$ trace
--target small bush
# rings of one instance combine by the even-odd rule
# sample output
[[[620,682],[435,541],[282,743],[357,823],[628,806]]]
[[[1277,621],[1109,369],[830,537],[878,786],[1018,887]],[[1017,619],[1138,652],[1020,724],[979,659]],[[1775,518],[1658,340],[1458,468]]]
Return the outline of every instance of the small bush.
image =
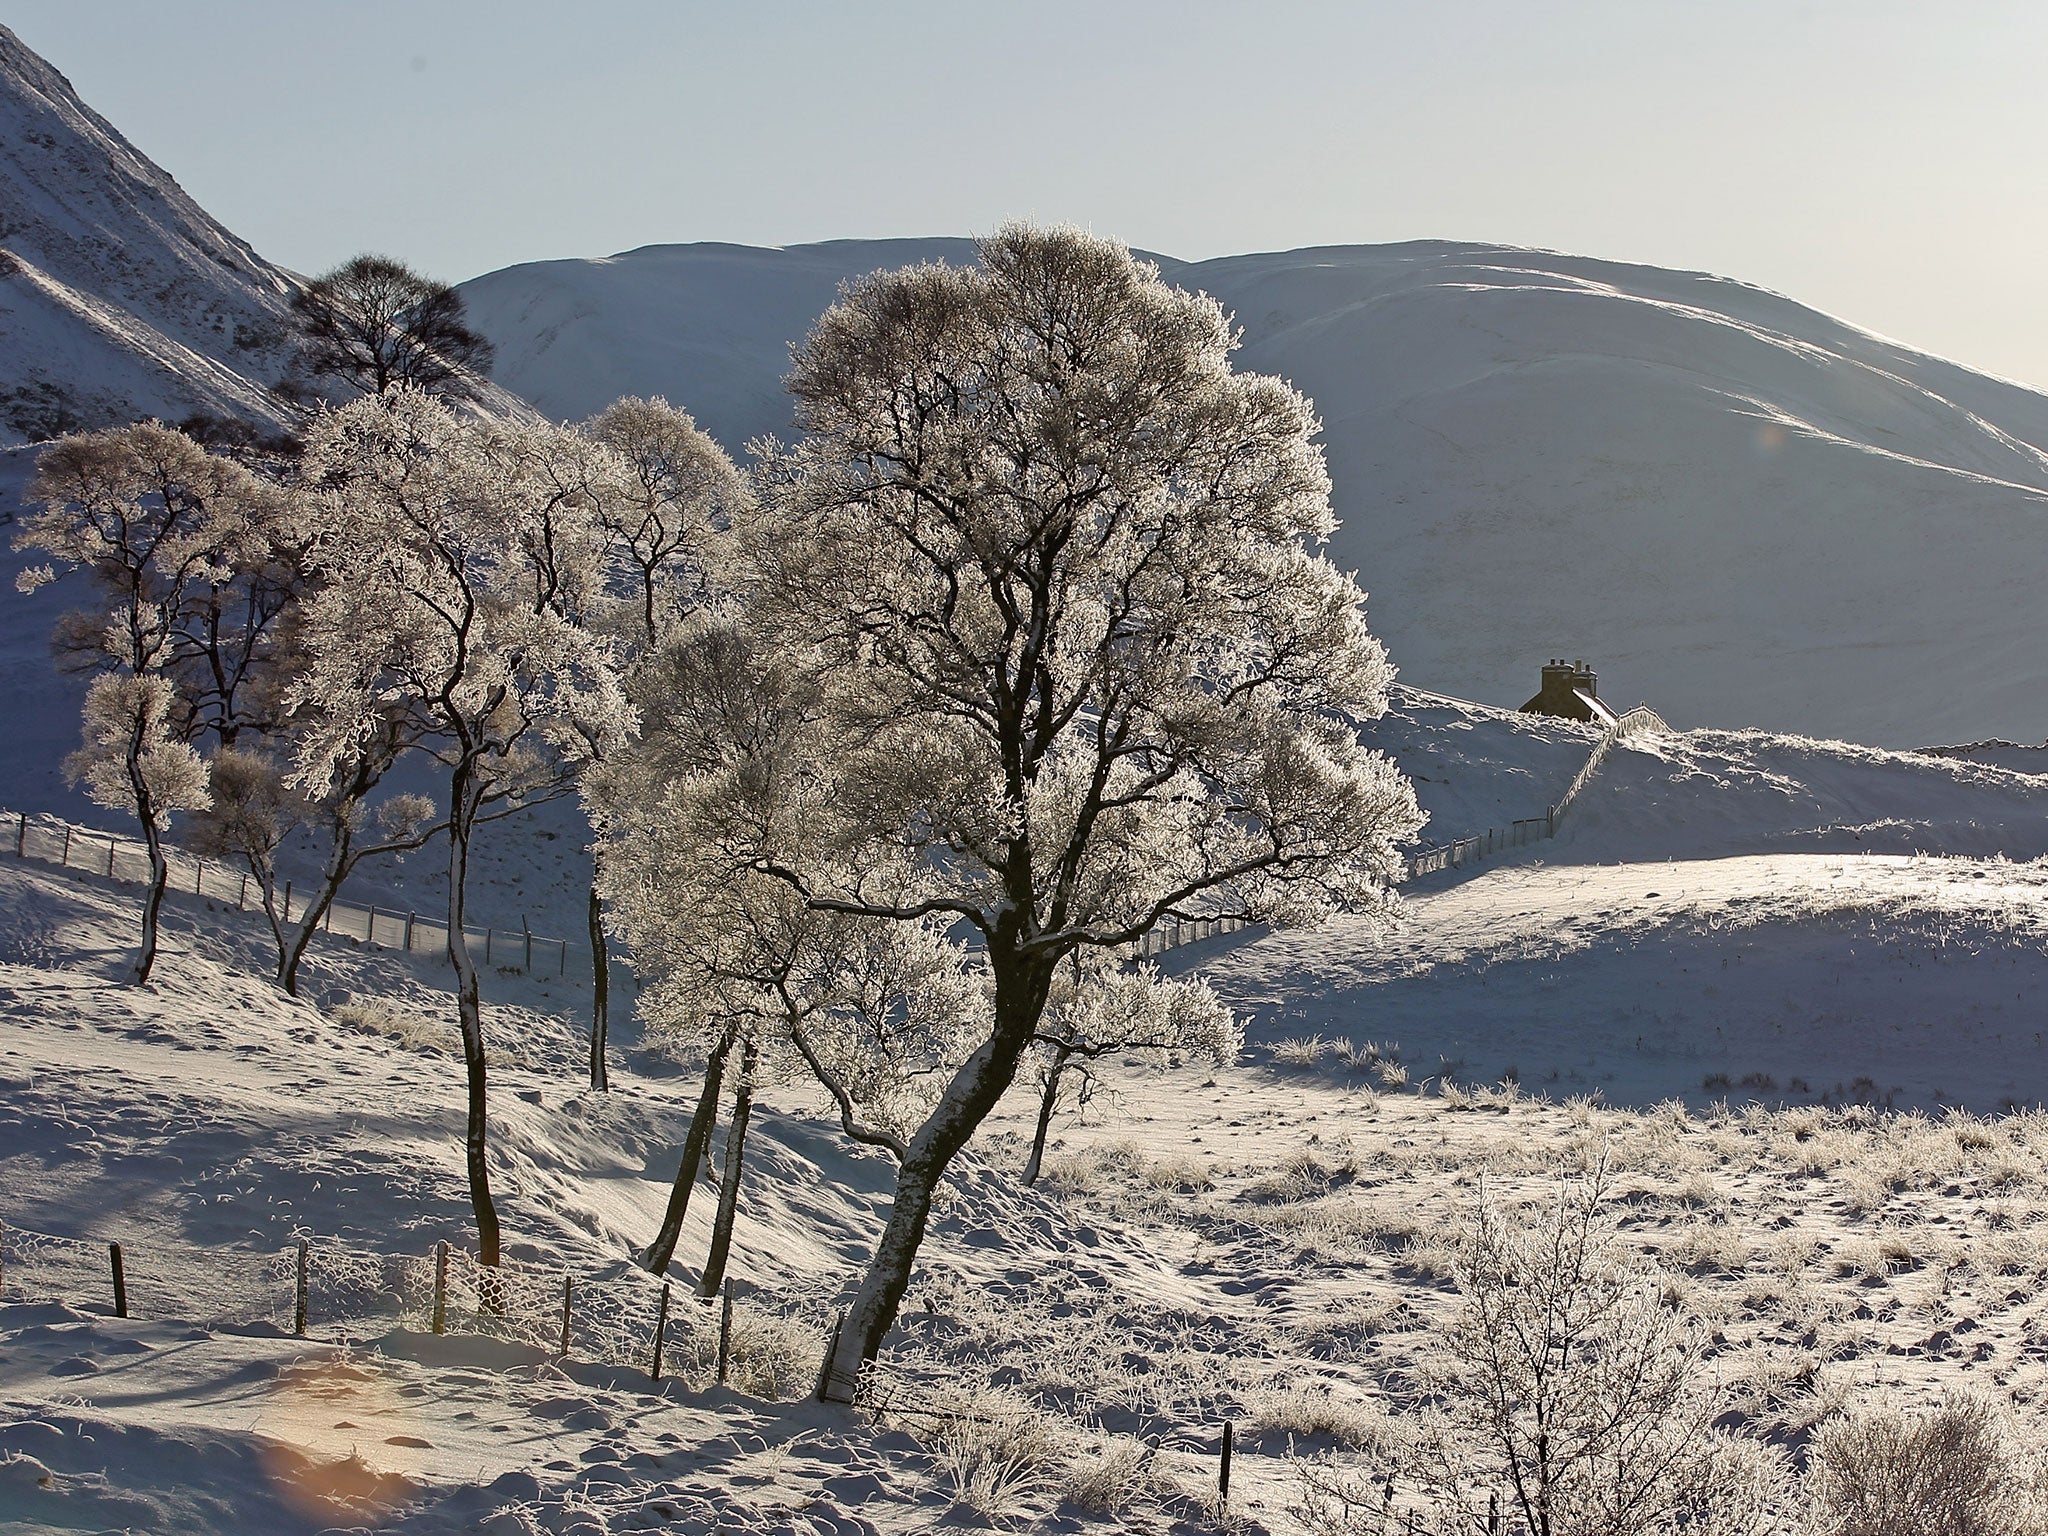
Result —
[[[1951,1392],[1934,1412],[1915,1418],[1889,1406],[1829,1420],[1818,1426],[1810,1447],[1808,1488],[1823,1536],[2033,1536],[2044,1529],[2040,1499],[2005,1416],[1983,1397]]]
[[[1055,1472],[1063,1460],[1060,1438],[1052,1422],[1027,1404],[992,1393],[979,1393],[945,1405],[944,1416],[925,1435],[941,1484],[957,1506],[964,1506],[992,1521],[1006,1521],[1027,1513],[1027,1505],[1052,1493],[1058,1485]]]
[[[1304,1038],[1290,1038],[1275,1042],[1271,1049],[1272,1059],[1277,1065],[1300,1068],[1313,1068],[1330,1045],[1320,1035],[1314,1035]]]
[[[331,1006],[328,1017],[339,1026],[390,1039],[405,1049],[425,1054],[450,1054],[458,1043],[445,1019],[430,1019],[396,1007],[381,998],[359,997]]]
[[[1067,1500],[1092,1513],[1116,1517],[1133,1503],[1146,1484],[1146,1468],[1152,1453],[1144,1443],[1130,1436],[1111,1436],[1099,1444],[1086,1448],[1071,1460],[1065,1472],[1063,1492]]]

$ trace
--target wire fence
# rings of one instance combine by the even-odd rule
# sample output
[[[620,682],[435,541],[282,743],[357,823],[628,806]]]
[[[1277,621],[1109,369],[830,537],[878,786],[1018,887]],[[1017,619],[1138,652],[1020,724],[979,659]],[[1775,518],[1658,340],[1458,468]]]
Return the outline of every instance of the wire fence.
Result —
[[[0,1224],[0,1303],[51,1302],[122,1318],[318,1337],[359,1337],[366,1328],[491,1337],[566,1358],[647,1370],[651,1378],[721,1379],[736,1360],[763,1395],[791,1395],[808,1387],[816,1371],[815,1331],[792,1314],[733,1304],[736,1285],[708,1305],[628,1263],[598,1274],[510,1261],[490,1267],[445,1242],[419,1253],[373,1252],[313,1238],[275,1249],[218,1249],[154,1240],[126,1243],[79,1239],[9,1224]]]
[[[1479,862],[1503,851],[1555,836],[1556,825],[1617,741],[1671,729],[1648,705],[1639,705],[1612,720],[1562,797],[1541,816],[1517,819],[1508,826],[1419,850],[1405,861],[1408,879]],[[151,877],[146,846],[138,841],[81,829],[63,822],[15,813],[15,855],[142,885]],[[322,914],[319,933],[411,953],[446,955],[448,925],[407,910],[362,906],[336,900]],[[523,918],[520,931],[466,926],[464,931],[483,964],[538,977],[587,980],[587,946],[532,932]],[[248,871],[166,847],[171,891],[229,904],[244,912],[261,909],[261,890]],[[1260,927],[1234,916],[1164,920],[1129,948],[1133,958],[1151,958],[1186,944]],[[286,882],[279,896],[286,923],[303,921],[313,902]]]
[[[12,842],[15,855],[132,884],[148,884],[151,873],[146,845],[139,841],[75,827],[68,823],[15,812]],[[446,957],[448,925],[398,908],[359,905],[336,900],[321,915],[319,934],[414,953]],[[588,946],[531,932],[523,919],[520,931],[465,925],[464,932],[481,963],[531,975],[586,980]],[[221,903],[245,912],[261,912],[263,892],[253,875],[224,861],[205,859],[166,845],[170,892]],[[286,881],[278,894],[286,923],[303,923],[314,902]],[[571,966],[572,949],[579,955],[579,964]]]
[[[1640,704],[1618,716],[1610,717],[1593,749],[1563,794],[1542,816],[1517,819],[1506,829],[1490,829],[1470,837],[1418,850],[1406,860],[1408,879],[1484,860],[1498,852],[1555,836],[1557,824],[1596,772],[1610,749],[1619,741],[1656,734],[1672,734],[1669,725],[1646,704]]]

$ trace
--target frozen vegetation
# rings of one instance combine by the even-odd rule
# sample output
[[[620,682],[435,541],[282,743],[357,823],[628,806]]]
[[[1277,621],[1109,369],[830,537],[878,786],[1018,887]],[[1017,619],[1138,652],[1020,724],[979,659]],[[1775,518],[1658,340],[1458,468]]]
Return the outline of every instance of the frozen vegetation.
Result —
[[[2047,1046],[2039,1029],[2048,784],[2011,742],[1927,755],[1737,728],[1622,737],[1550,835],[1394,888],[1408,847],[1541,817],[1585,764],[1599,733],[1434,692],[1521,693],[1498,658],[1541,654],[1561,626],[1670,714],[1907,743],[2045,729],[2022,602],[2048,432],[2042,399],[1721,279],[1441,243],[1146,265],[1107,240],[1013,225],[982,241],[666,248],[494,274],[467,292],[512,384],[562,426],[414,351],[412,382],[465,382],[468,408],[396,381],[373,345],[353,403],[301,414],[281,393],[285,315],[312,290],[238,245],[0,28],[6,174],[21,191],[0,281],[12,435],[104,426],[0,458],[18,591],[0,611],[7,833],[122,826],[147,848],[145,883],[0,856],[0,1531],[907,1532],[934,1529],[1886,1536],[2047,1530]],[[436,921],[445,954],[333,937],[319,916],[339,895]],[[541,973],[462,935],[515,922],[620,958]],[[208,446],[144,414],[299,429],[300,441]],[[1131,946],[1164,922],[1223,916],[1245,926],[1136,962]],[[178,844],[234,869],[237,900],[171,879]]]

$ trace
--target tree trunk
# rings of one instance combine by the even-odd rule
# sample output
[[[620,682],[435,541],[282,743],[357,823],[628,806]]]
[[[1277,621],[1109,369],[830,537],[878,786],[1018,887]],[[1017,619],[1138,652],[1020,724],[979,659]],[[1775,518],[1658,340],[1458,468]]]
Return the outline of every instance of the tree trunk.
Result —
[[[638,1262],[656,1276],[665,1273],[675,1250],[691,1194],[714,1130],[725,1062],[735,1038],[729,1033],[715,1045],[707,1060],[705,1081],[687,1133],[678,1170],[660,1229]]]
[[[593,966],[593,997],[589,1055],[590,1085],[594,1091],[608,1092],[608,1002],[609,958],[603,919],[603,908],[594,868],[588,903],[588,923]]]
[[[141,927],[141,944],[131,977],[132,983],[139,986],[149,979],[158,948],[159,915],[168,883],[168,865],[152,806],[142,823],[150,867],[150,877],[143,908]]]
[[[309,899],[303,918],[280,953],[278,979],[287,995],[298,996],[298,968],[322,918],[335,899],[354,863],[350,857],[353,841],[351,817],[354,805],[351,801],[337,814],[329,852],[318,887]],[[290,923],[288,907],[281,915],[285,924]]]
[[[1050,1124],[1055,1111],[1059,1084],[1071,1052],[1063,1046],[1055,1046],[1052,1062],[1048,1065],[1032,1144],[1027,1162],[1022,1174],[1022,1182],[1028,1186],[1034,1185],[1040,1175]]]
[[[706,1262],[697,1291],[706,1300],[716,1295],[724,1277],[729,1252],[743,1165],[745,1143],[750,1119],[754,1080],[758,1059],[758,1043],[750,1037],[745,1043],[731,1118],[728,1129],[719,1203]]]
[[[149,979],[157,952],[160,910],[168,882],[168,867],[150,785],[140,763],[148,716],[139,708],[131,730],[126,756],[126,767],[148,853],[150,876],[142,913],[140,947],[130,974],[130,983],[139,987]]]
[[[1025,962],[991,955],[996,980],[995,1025],[990,1038],[956,1072],[940,1102],[914,1136],[899,1171],[891,1213],[871,1262],[844,1320],[817,1391],[821,1401],[851,1402],[862,1366],[874,1360],[898,1312],[928,1222],[932,1200],[944,1172],[1014,1080],[1020,1060],[1034,1038],[1051,979],[1053,962]]]
[[[448,907],[448,956],[457,978],[458,1011],[467,1076],[468,1104],[466,1135],[466,1158],[471,1197],[478,1228],[479,1263],[487,1267],[500,1263],[500,1225],[490,1189],[487,1158],[487,1082],[485,1049],[481,1030],[480,981],[468,948],[464,927],[466,912],[466,861],[475,812],[473,771],[465,764],[455,769],[448,829],[450,848]]]

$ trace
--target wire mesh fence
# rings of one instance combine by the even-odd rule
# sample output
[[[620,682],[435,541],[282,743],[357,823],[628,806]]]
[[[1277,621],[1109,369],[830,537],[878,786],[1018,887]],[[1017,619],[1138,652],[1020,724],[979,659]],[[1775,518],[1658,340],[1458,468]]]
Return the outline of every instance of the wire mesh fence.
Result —
[[[721,1327],[728,1357],[737,1336],[740,1353],[788,1322],[749,1306],[738,1314],[680,1296],[672,1284],[628,1265],[600,1274],[513,1261],[485,1267],[472,1255],[442,1242],[424,1253],[374,1252],[314,1239],[274,1249],[221,1249],[159,1241],[124,1243],[79,1239],[8,1224],[0,1224],[0,1303],[47,1301],[116,1317],[220,1328],[264,1328],[311,1337],[359,1334],[366,1328],[489,1337],[580,1360],[674,1374],[706,1374],[719,1355]],[[803,1350],[806,1337],[801,1329],[781,1344]]]
[[[82,829],[60,821],[13,812],[12,842],[15,855],[134,884],[146,884],[152,875],[146,846],[139,841]],[[411,953],[446,956],[448,925],[406,910],[336,901],[330,903],[320,917],[318,933]],[[521,930],[464,926],[472,953],[483,965],[563,979],[582,979],[588,975],[588,946],[533,933],[523,920]],[[222,860],[207,860],[167,846],[170,891],[250,912],[262,911],[262,888],[250,873]],[[312,898],[286,881],[278,893],[280,911],[287,923],[302,923],[314,906]]]

